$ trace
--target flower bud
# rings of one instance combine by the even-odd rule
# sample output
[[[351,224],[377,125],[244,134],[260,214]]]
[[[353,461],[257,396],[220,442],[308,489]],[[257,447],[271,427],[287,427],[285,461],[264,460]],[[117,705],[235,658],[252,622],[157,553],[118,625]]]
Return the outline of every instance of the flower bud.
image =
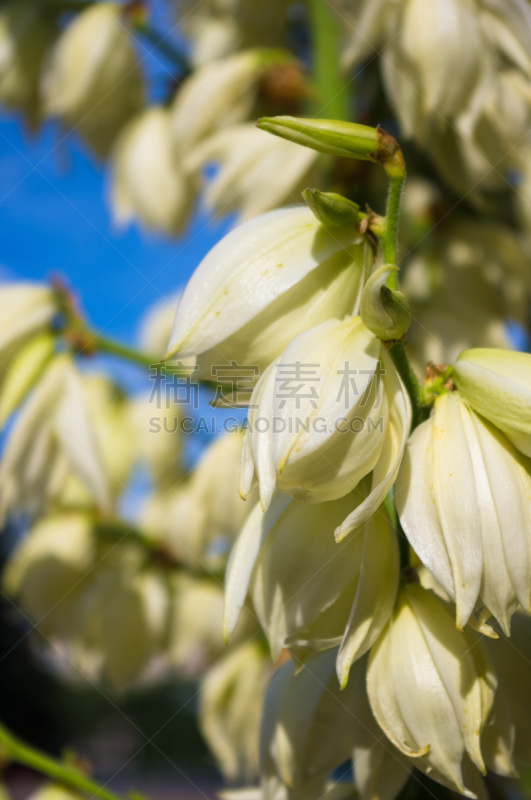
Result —
[[[313,504],[336,499],[350,492],[374,468],[372,490],[362,504],[350,513],[336,531],[338,539],[366,521],[382,502],[396,475],[410,427],[410,407],[409,400],[394,366],[381,342],[365,328],[359,317],[340,320],[330,319],[297,336],[278,359],[262,376],[253,393],[242,458],[241,494],[246,497],[256,468],[262,506],[267,509],[275,485],[293,497]]]
[[[514,446],[527,456],[531,456],[531,354],[499,349],[478,348],[464,351],[458,357],[454,370],[454,379],[459,390],[475,411],[482,415],[503,431]]]
[[[144,99],[143,79],[132,39],[123,18],[123,8],[113,2],[100,2],[81,11],[67,26],[54,48],[43,79],[43,89],[45,110],[48,114],[61,117],[68,126],[75,127],[99,156],[104,157],[109,151],[122,125],[142,106]]]
[[[456,630],[451,609],[437,597],[417,584],[409,584],[402,589],[397,605],[387,626],[370,652],[367,676],[367,688],[372,711],[385,734],[401,752],[415,760],[413,764],[436,780],[471,798],[476,796],[465,784],[463,761],[466,753],[482,774],[486,772],[480,746],[480,736],[493,704],[496,681],[481,640]]]
[[[143,111],[129,123],[119,137],[114,154],[112,196],[115,219],[119,224],[126,224],[136,217],[148,227],[170,234],[181,232],[189,217],[194,197],[192,188],[173,152],[169,136],[170,116],[169,110],[154,106]]]
[[[312,506],[277,494],[265,514],[256,506],[244,527],[232,553],[225,586],[224,634],[227,639],[237,620],[249,587],[255,611],[268,639],[273,660],[277,659],[282,648],[289,648],[299,661],[305,661],[318,651],[332,648],[342,641],[336,664],[342,685],[346,684],[351,663],[365,653],[379,635],[391,612],[398,586],[399,557],[396,539],[385,512],[378,514],[339,544],[335,542],[334,531],[351,511],[363,502],[365,494],[359,488],[341,499]]]
[[[305,189],[302,196],[318,221],[325,226],[344,228],[353,228],[360,223],[359,207],[357,204],[338,194],[333,192],[322,192],[317,189]]]
[[[383,341],[398,340],[404,336],[409,326],[411,319],[411,313],[407,299],[401,292],[390,289],[386,284],[389,275],[399,270],[391,265],[385,265],[376,270],[367,280],[362,293],[360,307],[360,316],[365,326]]]
[[[336,156],[347,157],[365,160],[377,160],[380,146],[380,132],[375,128],[355,123],[320,119],[309,119],[287,116],[263,117],[256,123],[261,129],[273,134],[321,152]]]
[[[517,452],[504,435],[486,420],[473,411],[457,391],[437,397],[432,417],[415,430],[407,446],[396,484],[396,502],[403,528],[416,553],[448,595],[456,602],[457,626],[463,629],[480,600],[496,618],[505,632],[509,634],[511,617],[519,604],[531,612],[531,462]]]
[[[214,381],[220,366],[230,367],[231,385],[239,375],[243,375],[247,389],[253,386],[259,375],[284,349],[295,336],[315,324],[334,316],[340,318],[357,307],[364,262],[370,254],[359,232],[339,230],[329,231],[319,224],[307,207],[299,206],[272,211],[240,226],[223,238],[202,261],[186,287],[177,311],[167,359],[196,355],[199,369],[195,376]]]

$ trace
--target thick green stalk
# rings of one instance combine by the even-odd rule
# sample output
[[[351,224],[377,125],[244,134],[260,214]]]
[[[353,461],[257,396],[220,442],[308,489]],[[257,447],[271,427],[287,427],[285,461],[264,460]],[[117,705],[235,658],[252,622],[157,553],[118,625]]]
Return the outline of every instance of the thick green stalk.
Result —
[[[398,223],[402,189],[405,178],[405,168],[404,171],[396,175],[390,176],[389,189],[385,222],[385,226],[381,236],[382,247],[385,264],[397,265],[397,245]],[[395,272],[390,275],[388,284],[391,289],[398,289],[398,273]]]
[[[310,0],[310,12],[314,39],[313,58],[313,68],[314,84],[317,95],[313,110],[314,116],[327,119],[346,121],[350,118],[348,103],[348,85],[342,75],[339,54],[339,44],[340,26],[329,5],[325,0]]]
[[[13,735],[7,728],[0,724],[0,747],[5,758],[26,766],[48,777],[52,780],[58,782],[84,794],[104,800],[123,800],[120,796],[100,786],[70,765],[55,759],[26,744]]]

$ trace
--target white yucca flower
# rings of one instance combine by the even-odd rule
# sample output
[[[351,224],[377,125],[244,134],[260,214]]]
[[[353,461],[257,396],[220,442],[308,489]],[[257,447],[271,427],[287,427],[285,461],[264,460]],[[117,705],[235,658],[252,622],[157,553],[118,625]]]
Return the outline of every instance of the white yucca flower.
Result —
[[[290,649],[298,661],[303,661],[320,651],[340,646],[337,659],[338,674],[342,685],[346,685],[351,664],[368,650],[386,624],[395,600],[399,575],[399,556],[396,538],[384,511],[373,516],[370,521],[339,544],[335,542],[334,531],[351,511],[365,499],[362,491],[356,490],[339,500],[311,506],[278,493],[264,514],[258,504],[249,517],[231,555],[225,586],[224,634],[228,639],[236,623],[249,587],[254,608],[268,640],[274,662],[285,647]]]
[[[100,2],[83,10],[69,23],[56,44],[43,77],[44,108],[47,114],[60,117],[67,126],[74,127],[87,141],[97,154],[103,157],[108,153],[122,125],[142,106],[144,99],[143,79],[132,39],[121,6],[113,2]]]
[[[473,634],[460,633],[455,627],[452,610],[443,601],[417,584],[409,584],[402,589],[397,605],[387,626],[370,652],[367,675],[367,688],[372,711],[385,734],[400,751],[414,759],[414,765],[434,779],[469,797],[476,797],[475,786],[480,779],[464,774],[466,754],[481,773],[486,772],[480,745],[480,736],[492,709],[496,680],[482,642]]]
[[[181,674],[189,678],[198,676],[219,659],[225,649],[222,634],[223,608],[223,590],[221,582],[210,577],[196,578],[181,572],[174,575],[171,580],[171,603],[168,633],[167,656],[169,664]],[[260,630],[252,613],[246,610],[242,615],[235,636],[235,644],[251,639]]]
[[[333,317],[341,318],[358,307],[364,263],[369,257],[368,246],[359,232],[336,229],[332,232],[321,226],[307,206],[298,206],[269,212],[240,226],[223,238],[203,260],[188,283],[178,307],[167,358],[197,357],[198,370],[194,377],[215,380],[218,366],[230,368],[231,377],[243,376],[247,391],[257,381],[259,370],[265,370],[295,336],[313,325]]]
[[[269,52],[254,48],[210,62],[199,68],[185,81],[177,94],[171,109],[171,129],[176,155],[181,158],[187,154],[191,147],[216,130],[241,121],[249,114],[258,88],[258,81],[264,71],[271,63]]]
[[[311,660],[300,670],[291,662],[282,666],[272,678],[266,697],[263,714],[260,769],[263,800],[275,800],[283,795],[281,790],[287,790],[287,797],[293,800],[352,797],[356,794],[348,783],[333,788],[327,781],[331,772],[352,756],[355,786],[362,800],[393,800],[403,786],[411,770],[410,760],[406,758],[388,742],[375,720],[370,708],[365,687],[366,675],[366,658],[359,659],[352,667],[350,683],[342,692],[339,688],[335,668],[336,652],[330,651]]]
[[[32,0],[12,0],[4,4],[0,12],[0,102],[9,109],[21,109],[32,128],[37,126],[41,117],[40,84],[41,72],[46,53],[56,33],[55,23],[42,11],[40,5]]]
[[[485,417],[497,427],[502,430],[513,445],[525,455],[531,457],[531,355],[514,351],[482,348],[468,350],[460,354],[455,365],[454,378],[458,389],[475,411]]]
[[[15,422],[0,462],[0,517],[4,519],[7,513],[25,511],[38,514],[51,500],[59,496],[70,469],[77,475],[89,491],[94,501],[104,510],[110,504],[107,478],[95,440],[81,377],[69,356],[62,354],[54,358],[31,393]]]
[[[318,152],[286,141],[260,130],[252,124],[243,124],[221,130],[195,147],[185,159],[184,168],[193,173],[212,162],[219,164],[219,172],[205,185],[204,202],[211,213],[220,214],[237,211],[242,222],[286,203],[299,200],[302,189],[315,181],[309,181],[309,173],[318,158]]]
[[[130,121],[119,137],[114,153],[112,196],[114,215],[117,223],[126,224],[135,218],[150,228],[172,234],[180,233],[186,224],[193,204],[195,193],[173,151],[170,139],[170,112],[163,107],[151,106]]]
[[[43,285],[27,283],[0,284],[0,387],[7,376],[12,359],[21,348],[28,343],[33,336],[48,329],[57,311],[52,292],[49,287]]]
[[[38,521],[10,556],[3,578],[3,587],[7,594],[17,598],[23,611],[33,620],[37,622],[39,631],[47,636],[59,637],[69,631],[69,615],[76,589],[93,565],[96,557],[96,541],[88,515],[75,512],[66,512],[48,516]]]
[[[179,559],[194,569],[218,572],[224,568],[231,548],[253,506],[256,494],[247,502],[242,501],[238,491],[243,433],[235,432],[220,437],[208,448],[195,468],[189,481],[180,483],[173,489],[167,490],[165,484],[145,502],[140,524],[153,535]]]
[[[244,780],[250,782],[256,777],[258,770],[259,734],[263,701],[268,680],[273,668],[269,659],[260,643],[250,642],[227,654],[205,673],[201,683],[199,699],[199,725],[209,747],[214,754],[224,776],[229,781]]]
[[[338,540],[367,520],[381,504],[395,480],[409,432],[411,415],[409,399],[396,370],[381,341],[367,330],[359,317],[347,317],[342,321],[330,319],[297,336],[277,360],[262,376],[253,393],[242,459],[241,494],[246,497],[256,472],[263,508],[268,507],[275,485],[297,499],[318,503],[342,497],[354,489],[361,480],[373,470],[372,488],[366,499],[348,515],[335,532]]]
[[[514,448],[502,432],[474,412],[458,392],[442,394],[436,401],[433,416],[415,430],[408,444],[395,489],[395,497],[403,528],[417,554],[442,587],[455,602],[458,628],[464,628],[480,600],[508,634],[512,615],[520,603],[527,610],[531,610],[531,463]]]

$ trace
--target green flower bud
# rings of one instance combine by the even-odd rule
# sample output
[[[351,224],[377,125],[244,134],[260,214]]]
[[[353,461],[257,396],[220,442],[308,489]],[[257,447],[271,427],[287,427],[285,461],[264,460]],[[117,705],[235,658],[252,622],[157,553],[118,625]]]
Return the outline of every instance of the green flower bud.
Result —
[[[392,136],[379,127],[375,128],[354,123],[333,120],[307,119],[285,116],[263,117],[257,123],[258,127],[268,132],[326,154],[337,156],[377,162],[381,164],[390,178],[405,178],[405,169],[403,155],[397,142]]]
[[[360,221],[359,206],[355,203],[336,193],[330,192],[322,192],[317,189],[310,189],[308,188],[303,191],[303,198],[319,222],[324,225],[330,227],[355,228]]]
[[[365,326],[373,333],[381,339],[385,341],[402,339],[408,328],[411,320],[411,313],[407,299],[402,293],[391,289],[385,284],[391,272],[397,272],[397,267],[390,265],[384,265],[375,271],[369,278],[363,290],[361,299],[360,312],[361,318]]]

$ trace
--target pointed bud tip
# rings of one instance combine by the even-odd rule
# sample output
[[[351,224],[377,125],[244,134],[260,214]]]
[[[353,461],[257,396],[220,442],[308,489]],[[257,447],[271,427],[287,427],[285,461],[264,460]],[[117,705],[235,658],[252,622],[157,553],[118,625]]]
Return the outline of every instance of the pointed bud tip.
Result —
[[[342,196],[336,193],[330,192],[321,192],[321,190],[306,188],[302,194],[305,201],[316,218],[322,225],[330,227],[355,229],[360,223],[359,205]]]
[[[384,265],[375,271],[369,278],[363,290],[360,306],[360,316],[366,328],[384,341],[400,340],[408,330],[411,320],[411,313],[407,299],[401,292],[389,288],[386,284],[390,275],[398,271],[395,265]]]

